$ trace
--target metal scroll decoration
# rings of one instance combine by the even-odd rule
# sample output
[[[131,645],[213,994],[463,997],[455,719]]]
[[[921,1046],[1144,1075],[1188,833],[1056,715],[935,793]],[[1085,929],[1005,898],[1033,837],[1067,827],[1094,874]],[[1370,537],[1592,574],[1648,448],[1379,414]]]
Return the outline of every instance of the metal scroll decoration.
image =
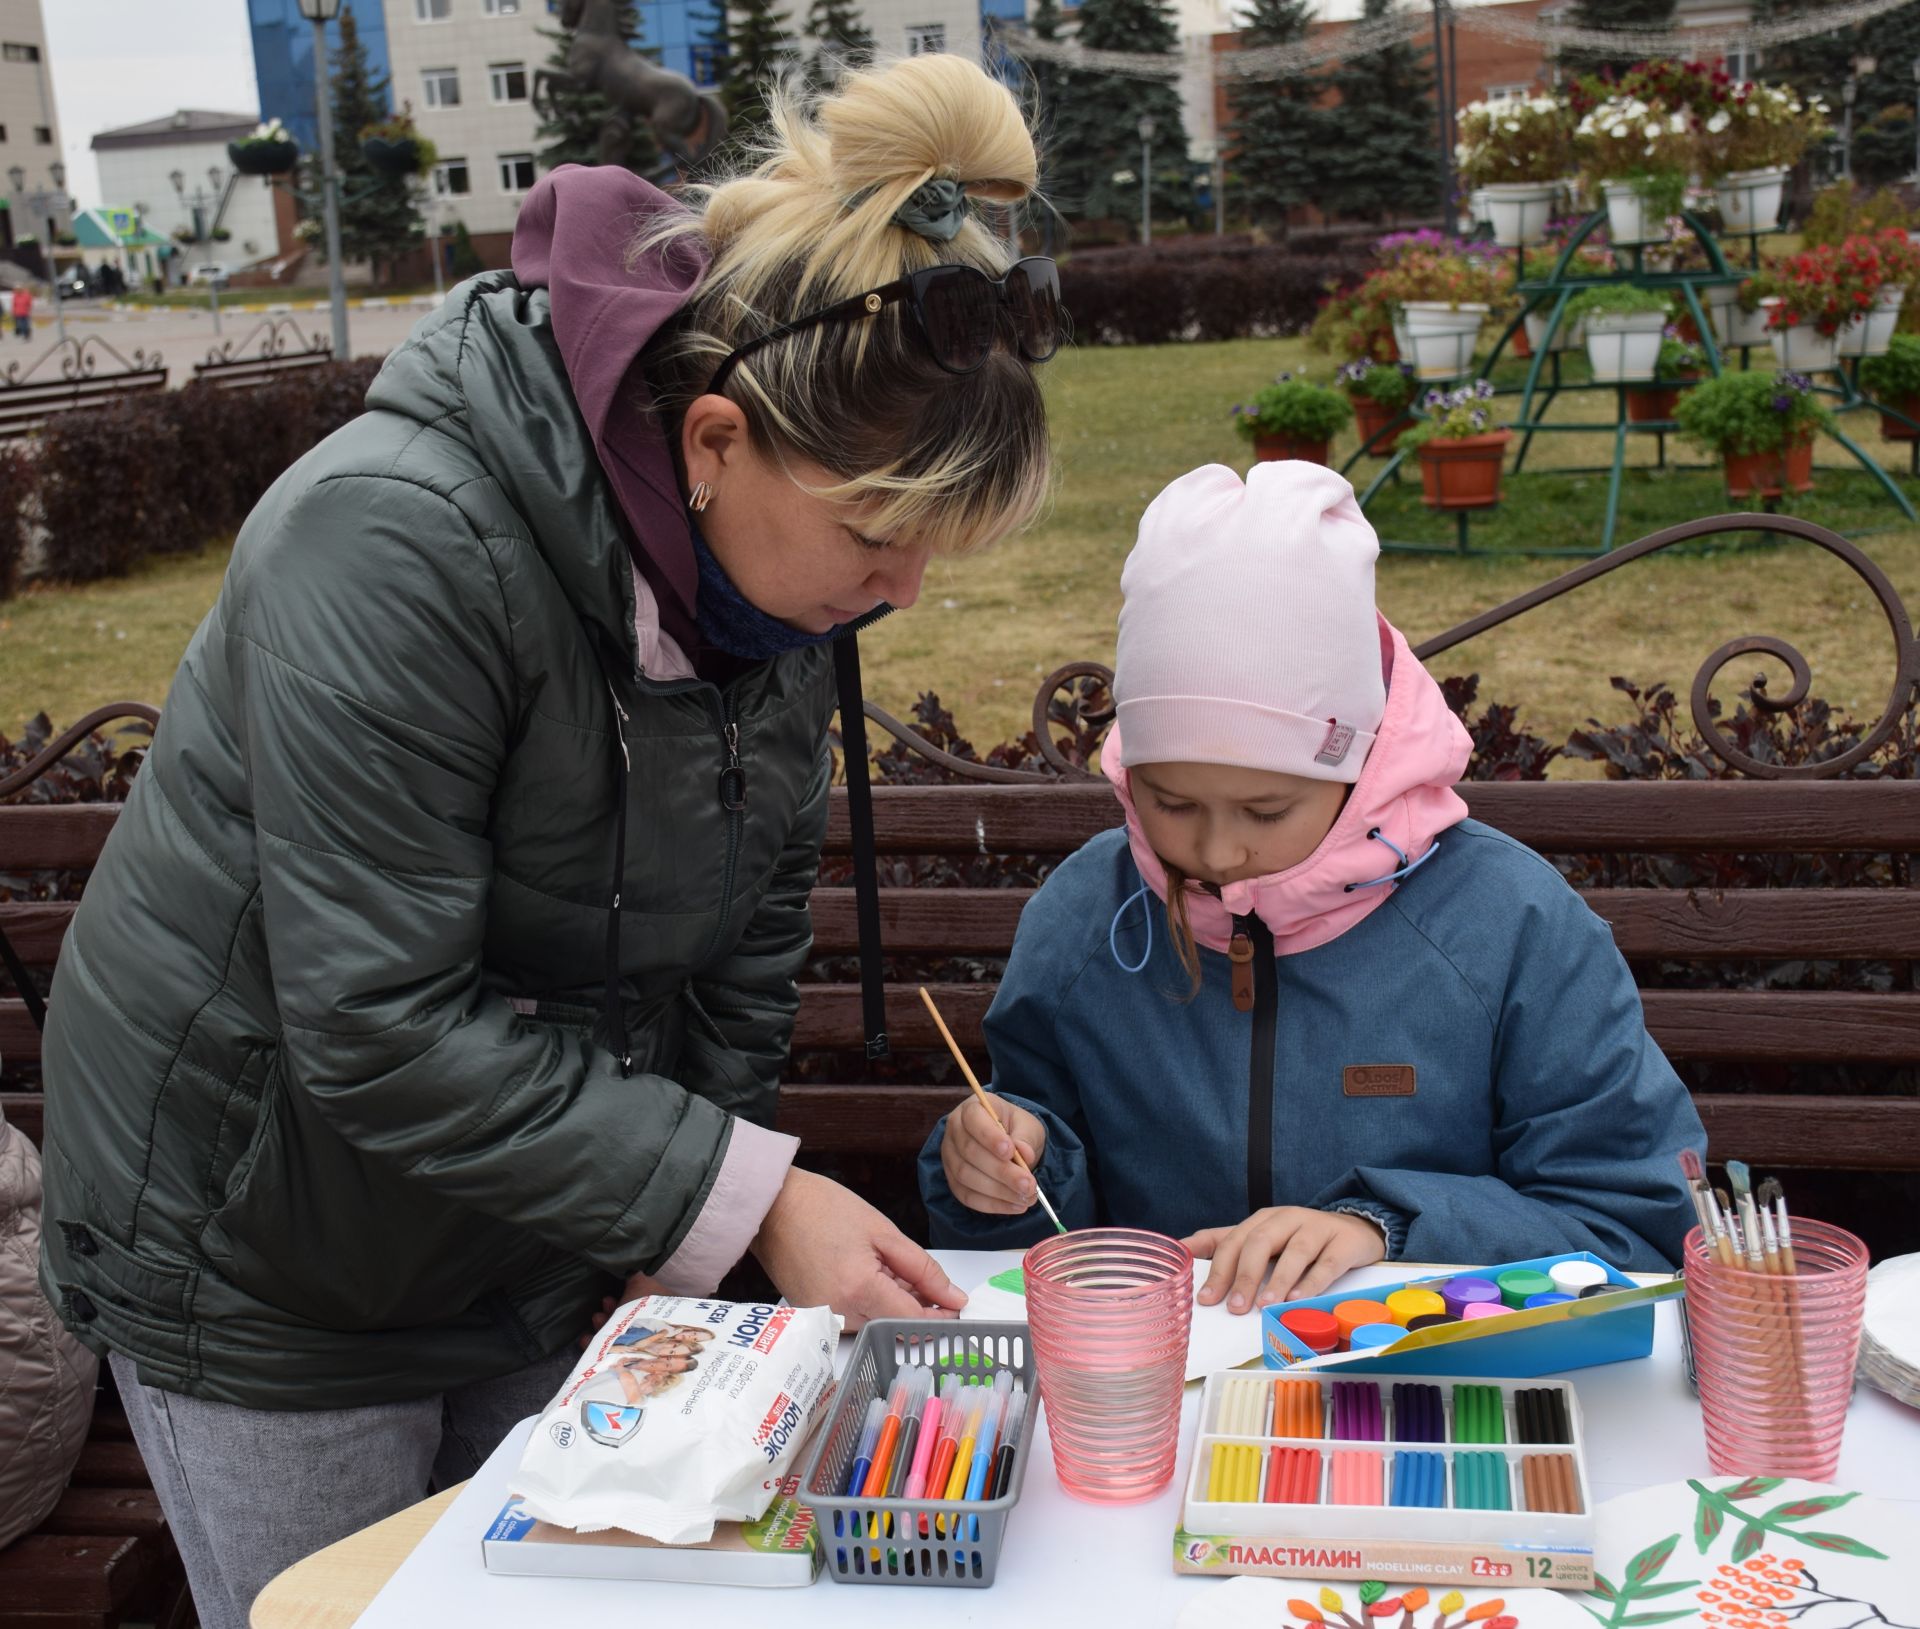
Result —
[[[21,791],[105,725],[127,719],[135,720],[145,724],[150,732],[158,723],[160,714],[158,709],[147,703],[123,701],[96,708],[60,734],[21,768],[0,778],[0,802]]]
[[[1808,699],[1812,682],[1811,667],[1796,646],[1772,636],[1748,635],[1731,640],[1709,655],[1694,677],[1690,698],[1691,719],[1707,747],[1733,770],[1760,780],[1807,780],[1839,777],[1870,756],[1891,737],[1920,688],[1920,649],[1907,608],[1891,581],[1867,554],[1839,534],[1808,521],[1781,515],[1747,513],[1712,517],[1667,528],[1585,564],[1412,648],[1422,662],[1633,562],[1676,545],[1718,534],[1759,531],[1800,539],[1833,554],[1868,585],[1886,618],[1894,643],[1895,673],[1886,704],[1878,720],[1849,749],[1815,763],[1789,765],[1759,761],[1730,741],[1715,718],[1710,699],[1713,682],[1738,658],[1751,655],[1771,656],[1786,665],[1793,681],[1785,694],[1772,695],[1761,681],[1751,691],[1754,706],[1770,714],[1786,713]],[[1057,669],[1042,682],[1034,703],[1034,731],[1050,772],[1014,770],[963,759],[940,749],[911,728],[869,703],[867,717],[911,750],[967,780],[996,783],[1028,783],[1098,778],[1060,750],[1053,731],[1065,725],[1076,757],[1087,759],[1113,716],[1111,668],[1095,662],[1076,662]]]
[[[284,316],[269,316],[238,340],[226,341],[211,348],[202,367],[214,367],[303,356],[331,357],[331,344],[319,330],[303,333],[295,319]]]
[[[136,349],[130,358],[96,335],[63,339],[35,358],[24,370],[19,362],[8,363],[0,379],[0,390],[41,387],[58,383],[77,384],[89,380],[124,376],[157,375],[164,380],[166,365],[161,355]],[[115,365],[101,372],[101,358],[103,354]]]

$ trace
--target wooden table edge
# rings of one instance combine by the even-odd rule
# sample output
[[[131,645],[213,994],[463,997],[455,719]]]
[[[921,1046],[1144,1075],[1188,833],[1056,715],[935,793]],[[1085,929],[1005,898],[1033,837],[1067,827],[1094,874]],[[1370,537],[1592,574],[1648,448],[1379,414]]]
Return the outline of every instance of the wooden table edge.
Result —
[[[255,1600],[248,1616],[252,1629],[346,1629],[358,1619],[466,1486],[464,1481],[312,1554],[276,1576]]]

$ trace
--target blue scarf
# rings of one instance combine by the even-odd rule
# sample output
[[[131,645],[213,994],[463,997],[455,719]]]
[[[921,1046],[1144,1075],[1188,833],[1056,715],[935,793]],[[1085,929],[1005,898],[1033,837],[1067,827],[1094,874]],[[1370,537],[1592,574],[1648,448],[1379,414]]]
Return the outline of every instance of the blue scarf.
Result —
[[[839,625],[824,633],[809,633],[792,627],[760,610],[742,595],[704,541],[698,525],[691,526],[699,577],[696,618],[701,637],[708,646],[736,657],[754,661],[767,660],[787,652],[829,642],[845,631]]]

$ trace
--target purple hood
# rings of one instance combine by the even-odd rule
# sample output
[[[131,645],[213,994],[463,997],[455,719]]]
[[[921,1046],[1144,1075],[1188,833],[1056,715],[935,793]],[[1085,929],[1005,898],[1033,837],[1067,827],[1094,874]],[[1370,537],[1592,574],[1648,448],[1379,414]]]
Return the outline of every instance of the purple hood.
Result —
[[[665,322],[685,304],[707,269],[705,250],[692,241],[671,257],[655,253],[629,262],[629,250],[641,230],[662,212],[681,209],[667,194],[623,168],[564,165],[542,178],[521,206],[512,242],[512,269],[520,287],[548,289],[552,327],[578,408],[587,424],[601,466],[635,539],[635,562],[658,601],[662,627],[689,651],[698,645],[694,616],[698,575],[689,522],[673,457],[651,414],[652,396],[637,366],[638,354]]]

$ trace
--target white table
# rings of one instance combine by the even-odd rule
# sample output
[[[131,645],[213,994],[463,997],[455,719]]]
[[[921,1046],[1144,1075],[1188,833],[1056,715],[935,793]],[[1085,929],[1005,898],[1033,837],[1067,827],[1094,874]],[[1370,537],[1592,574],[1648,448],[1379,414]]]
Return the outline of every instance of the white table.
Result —
[[[1169,1625],[1196,1593],[1217,1586],[1217,1579],[1174,1577],[1169,1556],[1201,1388],[1187,1388],[1180,1469],[1172,1486],[1150,1503],[1107,1510],[1067,1498],[1054,1476],[1043,1414],[1034,1438],[1034,1455],[992,1590],[840,1585],[824,1578],[808,1589],[749,1593],[696,1586],[493,1576],[481,1564],[481,1535],[507,1498],[506,1481],[532,1425],[525,1421],[500,1447],[359,1619],[360,1629],[418,1629],[422,1624],[454,1623],[461,1629],[523,1629],[633,1611],[641,1588],[647,1620],[703,1623],[730,1610],[763,1613],[786,1629],[844,1629],[848,1624],[985,1625],[1067,1629],[1078,1624]],[[1657,1305],[1655,1350],[1649,1360],[1575,1371],[1586,1426],[1590,1483],[1597,1502],[1659,1483],[1708,1474],[1699,1408],[1686,1383],[1676,1306]],[[1836,1484],[1906,1505],[1920,1517],[1920,1414],[1864,1386],[1855,1398]],[[954,1281],[968,1288],[1019,1260],[1018,1252],[935,1252]],[[1355,1272],[1337,1287],[1352,1290],[1417,1275],[1427,1269],[1397,1262]]]

